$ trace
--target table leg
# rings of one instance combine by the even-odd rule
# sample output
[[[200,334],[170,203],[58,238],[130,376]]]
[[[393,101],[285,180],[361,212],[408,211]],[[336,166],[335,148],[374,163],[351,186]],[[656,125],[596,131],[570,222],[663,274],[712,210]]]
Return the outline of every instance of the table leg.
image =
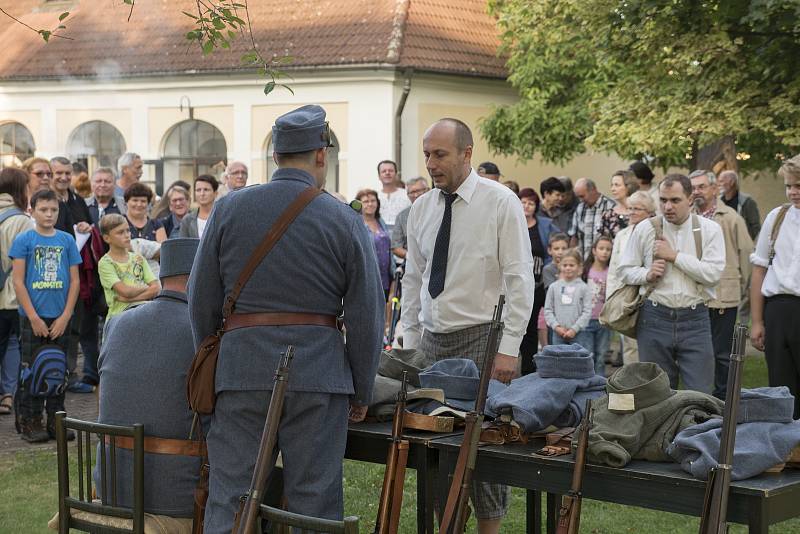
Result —
[[[542,518],[541,497],[541,492],[534,490],[526,490],[526,534],[541,534],[541,522]]]
[[[751,502],[748,508],[748,530],[749,534],[767,534],[769,531],[769,527],[768,516],[762,505],[763,501],[754,501],[756,502]]]
[[[557,525],[557,521],[560,505],[560,496],[556,494],[548,493],[546,494],[547,508],[547,516],[546,520],[547,526],[547,534],[555,534]]]
[[[421,533],[430,534],[434,534],[434,502],[436,467],[436,454],[433,449],[427,448],[417,467],[417,531]]]

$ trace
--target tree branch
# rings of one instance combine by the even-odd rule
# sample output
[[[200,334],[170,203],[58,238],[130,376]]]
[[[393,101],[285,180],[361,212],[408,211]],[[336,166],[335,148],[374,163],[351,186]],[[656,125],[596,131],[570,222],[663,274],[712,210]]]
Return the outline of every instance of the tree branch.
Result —
[[[4,14],[9,18],[23,26],[40,35],[42,35],[46,30],[37,29],[27,24],[9,13],[4,9],[0,6],[0,13]],[[57,37],[68,40],[75,40],[70,37],[64,36],[54,32],[50,32],[49,36]]]

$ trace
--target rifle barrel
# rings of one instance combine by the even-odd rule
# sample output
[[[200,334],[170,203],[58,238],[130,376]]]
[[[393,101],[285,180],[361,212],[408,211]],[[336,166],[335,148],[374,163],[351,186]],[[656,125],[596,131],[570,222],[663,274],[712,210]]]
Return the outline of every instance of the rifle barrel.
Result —
[[[740,324],[735,327],[730,362],[723,420],[717,466],[711,470],[706,488],[703,511],[700,524],[700,534],[722,534],[727,532],[727,514],[729,491],[732,472],[735,443],[738,407],[740,398],[741,380],[748,331],[746,326]]]
[[[282,357],[275,375],[275,382],[265,422],[254,471],[252,482],[244,503],[238,530],[238,534],[255,534],[257,530],[259,510],[268,479],[273,467],[273,453],[277,438],[277,433],[288,379],[290,363],[294,355],[294,347],[290,345]]]

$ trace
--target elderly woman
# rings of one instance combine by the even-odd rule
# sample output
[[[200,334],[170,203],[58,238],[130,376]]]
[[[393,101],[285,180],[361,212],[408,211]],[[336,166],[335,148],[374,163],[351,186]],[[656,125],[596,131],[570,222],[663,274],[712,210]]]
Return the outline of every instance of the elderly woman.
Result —
[[[152,201],[154,195],[152,190],[146,185],[138,181],[126,189],[124,197],[127,207],[127,212],[126,216],[128,220],[131,232],[131,239],[143,239],[160,243],[167,239],[167,235],[160,220],[150,218],[147,213],[148,207]]]
[[[170,188],[165,196],[168,202],[169,210],[167,214],[160,219],[160,221],[168,238],[177,237],[180,235],[180,228],[183,221],[189,210],[191,200],[189,190],[180,186],[175,185]]]
[[[200,175],[195,179],[194,188],[194,194],[198,209],[186,215],[181,224],[180,231],[180,237],[202,238],[208,219],[212,211],[216,198],[216,194],[220,184],[213,175]]]
[[[535,282],[534,299],[534,305],[527,329],[520,346],[521,366],[522,375],[530,374],[535,371],[533,356],[538,351],[538,341],[537,320],[546,296],[542,279],[543,266],[552,261],[547,251],[552,225],[551,219],[540,215],[536,215],[540,205],[540,198],[533,188],[523,188],[519,194],[520,199],[526,219],[531,246]]]
[[[630,213],[629,218],[629,225],[618,232],[615,238],[609,265],[606,289],[606,299],[612,295],[615,291],[623,286],[622,280],[618,276],[618,272],[622,254],[635,226],[641,222],[655,215],[656,209],[650,194],[643,191],[635,191],[627,200],[627,205]],[[623,348],[623,363],[626,364],[638,361],[638,348],[636,339],[621,336]]]
[[[639,184],[634,173],[629,170],[622,170],[614,173],[611,179],[611,185],[610,190],[612,198],[617,202],[614,208],[602,214],[601,222],[598,227],[599,234],[614,237],[629,224],[630,211],[628,205],[628,199],[630,195],[639,190]]]
[[[357,193],[356,198],[362,205],[361,214],[365,225],[373,237],[373,244],[377,259],[386,300],[388,299],[394,268],[394,263],[391,251],[391,235],[380,216],[380,202],[377,191],[369,189],[363,189]]]

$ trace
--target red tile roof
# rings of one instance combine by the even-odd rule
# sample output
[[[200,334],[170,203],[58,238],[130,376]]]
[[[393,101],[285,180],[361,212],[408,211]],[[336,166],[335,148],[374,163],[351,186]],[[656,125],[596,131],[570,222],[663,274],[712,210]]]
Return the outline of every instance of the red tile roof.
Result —
[[[494,20],[487,14],[485,0],[260,0],[249,2],[256,43],[271,56],[293,56],[290,68],[375,65],[497,78],[505,78],[504,60],[495,54],[499,42]],[[63,33],[74,40],[52,38],[48,44],[38,35],[0,13],[0,41],[4,48],[0,58],[0,79],[37,79],[53,77],[127,77],[163,74],[230,72],[242,68],[239,59],[245,48],[245,39],[237,39],[231,51],[220,51],[204,57],[197,46],[188,44],[184,36],[194,25],[182,12],[195,10],[196,3],[191,0],[156,0],[137,2],[131,20],[127,23],[128,5],[108,0],[0,0],[0,7],[32,27],[50,29],[58,25],[57,18],[62,11],[71,11]]]

